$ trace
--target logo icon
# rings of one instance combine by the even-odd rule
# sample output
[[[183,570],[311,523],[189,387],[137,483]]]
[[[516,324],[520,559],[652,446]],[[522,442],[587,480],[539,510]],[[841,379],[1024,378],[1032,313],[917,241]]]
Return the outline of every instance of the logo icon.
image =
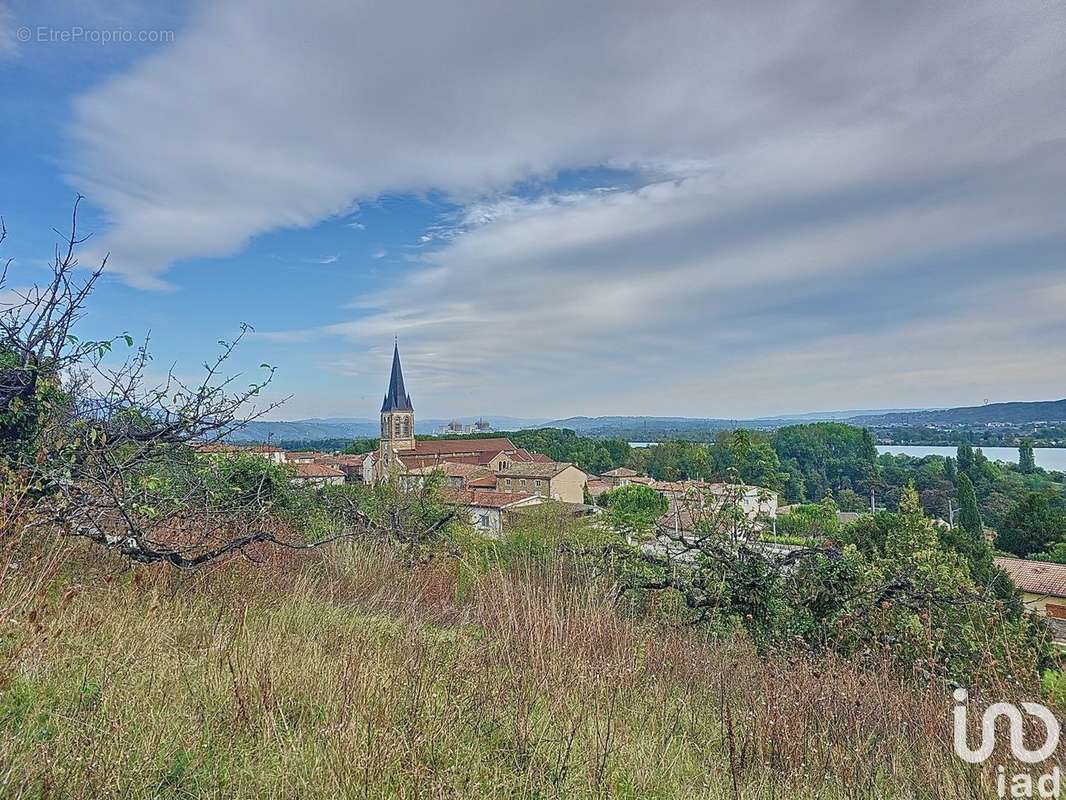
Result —
[[[957,755],[969,764],[981,764],[991,756],[995,747],[995,727],[997,719],[1002,716],[1008,720],[1010,750],[1016,759],[1024,764],[1033,764],[1046,760],[1054,753],[1059,743],[1060,731],[1059,722],[1048,708],[1039,703],[1021,702],[1021,710],[1015,704],[1003,702],[992,704],[984,710],[981,721],[979,746],[975,749],[970,749],[967,731],[968,721],[967,690],[959,687],[954,693],[956,704],[953,712],[954,734],[954,748]],[[1024,720],[1022,710],[1040,720],[1046,729],[1046,737],[1043,745],[1035,750],[1027,749],[1024,739]]]

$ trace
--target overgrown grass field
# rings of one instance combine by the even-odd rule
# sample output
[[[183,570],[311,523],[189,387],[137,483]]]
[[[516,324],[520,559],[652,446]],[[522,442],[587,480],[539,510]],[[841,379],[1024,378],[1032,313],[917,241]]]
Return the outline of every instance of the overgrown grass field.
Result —
[[[350,544],[309,555],[263,552],[260,564],[240,559],[200,573],[128,567],[70,545],[11,552],[0,573],[0,795],[7,797],[142,798],[624,797],[629,798],[964,798],[983,796],[992,779],[957,760],[951,749],[949,689],[907,687],[883,671],[870,671],[830,657],[760,657],[741,641],[719,641],[618,605],[613,588],[554,556],[537,556],[525,541],[502,557],[443,556],[416,567],[386,550]]]

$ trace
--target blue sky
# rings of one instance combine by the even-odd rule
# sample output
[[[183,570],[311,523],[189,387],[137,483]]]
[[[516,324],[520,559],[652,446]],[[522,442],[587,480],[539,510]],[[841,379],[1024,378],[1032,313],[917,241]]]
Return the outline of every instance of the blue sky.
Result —
[[[399,337],[410,389],[421,416],[623,414],[750,416],[835,408],[948,405],[1066,396],[1066,196],[1066,6],[1044,2],[899,3],[887,14],[868,2],[797,2],[786,7],[678,2],[665,10],[637,2],[533,3],[502,14],[494,3],[293,4],[236,0],[168,6],[127,2],[0,2],[0,88],[7,124],[1,127],[0,211],[8,226],[13,287],[33,282],[78,191],[84,195],[85,262],[112,253],[86,325],[92,335],[151,332],[157,365],[188,374],[244,321],[256,326],[235,366],[251,370],[264,361],[279,367],[272,397],[294,396],[275,417],[373,416],[384,386],[393,337]]]

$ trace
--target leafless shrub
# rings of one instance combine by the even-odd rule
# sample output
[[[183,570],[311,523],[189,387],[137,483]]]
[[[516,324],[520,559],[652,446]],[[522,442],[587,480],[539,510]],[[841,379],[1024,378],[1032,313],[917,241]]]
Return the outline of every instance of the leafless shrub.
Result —
[[[76,201],[69,228],[51,263],[49,280],[28,289],[10,288],[10,260],[0,274],[0,290],[10,299],[0,304],[0,422],[4,436],[0,465],[3,494],[1,507],[4,535],[26,536],[42,530],[83,538],[142,564],[162,563],[181,568],[198,567],[265,543],[301,550],[379,529],[358,507],[347,509],[342,525],[311,542],[291,535],[277,519],[269,491],[285,478],[264,470],[258,483],[222,504],[214,501],[228,464],[216,459],[196,457],[194,446],[222,441],[250,421],[276,408],[280,402],[261,401],[275,370],[265,363],[251,380],[228,370],[233,354],[252,328],[243,324],[236,338],[220,341],[217,356],[204,362],[198,380],[183,379],[172,367],[155,380],[148,340],[137,347],[128,332],[107,340],[83,341],[75,332],[106,263],[79,274],[77,250],[87,239],[78,233]],[[124,344],[130,355],[117,357]],[[0,242],[7,235],[0,222]]]

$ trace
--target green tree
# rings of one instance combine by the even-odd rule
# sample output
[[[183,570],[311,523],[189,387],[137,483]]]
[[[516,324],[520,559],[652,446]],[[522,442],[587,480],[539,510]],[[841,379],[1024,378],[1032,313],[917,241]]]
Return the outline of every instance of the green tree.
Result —
[[[973,484],[968,474],[964,471],[960,471],[958,477],[957,491],[960,510],[959,515],[959,523],[962,529],[972,536],[977,537],[983,537],[983,525]],[[963,462],[960,457],[960,467]]]
[[[651,487],[641,484],[628,484],[603,493],[599,499],[599,504],[607,510],[606,516],[609,524],[627,538],[640,537],[651,531],[657,519],[667,512],[669,507],[668,502]]]
[[[865,496],[880,481],[878,459],[875,442],[868,430],[840,423],[817,423],[782,427],[773,436],[772,444],[781,462],[789,464],[789,471],[793,471],[792,464],[798,464],[802,471],[806,498],[813,501],[821,499],[828,491],[837,492],[848,489]]]
[[[998,548],[1024,558],[1036,553],[1050,549],[1060,542],[1066,542],[1066,513],[1054,506],[1047,495],[1035,492],[1029,494],[1014,506],[1004,519],[999,529],[997,540]]]
[[[778,516],[776,520],[776,534],[780,536],[807,539],[833,538],[840,532],[840,525],[837,505],[830,496],[817,503],[801,504],[792,509],[790,513]]]
[[[969,444],[960,444],[957,448],[957,456],[958,468],[960,472],[970,473],[975,464],[975,455],[973,447]]]
[[[957,483],[957,472],[955,459],[947,456],[944,463],[944,475],[945,479],[953,484]]]
[[[1030,474],[1036,471],[1035,457],[1033,439],[1026,438],[1021,441],[1019,448],[1019,469],[1024,474]]]

